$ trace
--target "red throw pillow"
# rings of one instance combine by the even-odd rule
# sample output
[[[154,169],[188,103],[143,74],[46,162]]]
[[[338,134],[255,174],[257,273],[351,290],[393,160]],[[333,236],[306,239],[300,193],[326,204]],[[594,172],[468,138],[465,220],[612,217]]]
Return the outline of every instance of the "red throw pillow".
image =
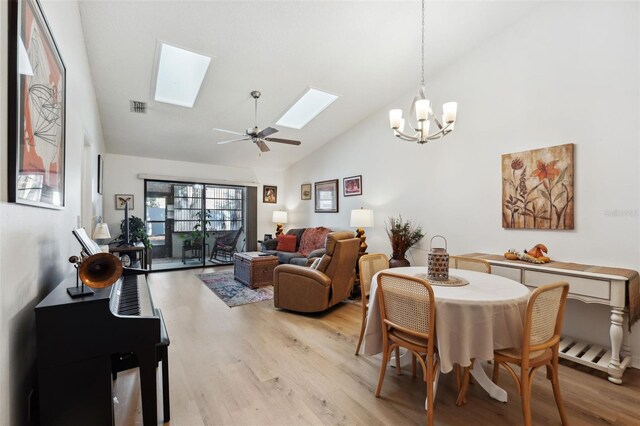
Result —
[[[296,246],[296,235],[278,235],[277,238],[278,244],[276,250],[286,252],[295,252]]]

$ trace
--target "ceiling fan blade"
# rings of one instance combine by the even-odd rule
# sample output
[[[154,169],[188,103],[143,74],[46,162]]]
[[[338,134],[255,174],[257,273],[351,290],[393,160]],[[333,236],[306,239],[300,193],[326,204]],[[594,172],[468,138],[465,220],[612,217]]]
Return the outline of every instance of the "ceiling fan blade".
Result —
[[[265,138],[266,141],[273,142],[288,144],[293,145],[300,145],[301,143],[300,141],[294,140],[285,139],[277,138]]]
[[[240,141],[250,140],[250,138],[244,137],[246,138],[241,138],[237,139],[222,141],[216,143],[218,144],[225,144]]]
[[[268,127],[264,129],[257,134],[257,137],[262,138],[263,138],[270,135],[275,133],[279,130],[272,127]]]
[[[256,142],[257,145],[261,151],[262,152],[269,152],[270,150],[266,144],[263,140],[258,139]]]
[[[213,128],[212,130],[238,135],[244,136],[247,134],[245,133],[241,133],[233,131],[217,128]]]

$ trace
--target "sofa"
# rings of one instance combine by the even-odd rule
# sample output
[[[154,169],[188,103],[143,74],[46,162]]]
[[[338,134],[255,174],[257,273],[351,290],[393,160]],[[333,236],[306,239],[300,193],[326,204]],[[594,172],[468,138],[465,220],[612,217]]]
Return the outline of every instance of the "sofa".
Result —
[[[278,244],[278,239],[272,239],[263,241],[261,251],[277,256],[280,264],[291,264],[304,266],[308,263],[310,259],[321,257],[325,254],[325,242],[327,235],[332,231],[324,227],[311,227],[309,228],[300,228],[290,229],[285,235],[296,237],[295,248],[293,251],[287,251],[277,250]]]
[[[326,238],[326,253],[320,258],[316,259],[310,267],[287,264],[277,266],[274,271],[274,306],[277,308],[306,313],[321,312],[349,297],[353,287],[355,278],[355,268],[358,256],[361,240],[355,237],[353,232],[349,231],[330,232]]]

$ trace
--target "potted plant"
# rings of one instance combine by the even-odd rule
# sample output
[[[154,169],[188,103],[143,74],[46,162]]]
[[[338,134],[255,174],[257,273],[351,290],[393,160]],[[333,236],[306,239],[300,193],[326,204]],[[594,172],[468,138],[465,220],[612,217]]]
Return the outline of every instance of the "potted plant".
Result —
[[[150,248],[152,246],[149,239],[144,221],[142,219],[132,215],[129,219],[129,241],[132,243],[138,242],[142,242],[146,248]],[[120,225],[121,233],[122,233],[120,239],[125,241],[125,221],[123,220]]]
[[[406,253],[410,248],[421,240],[424,236],[421,226],[414,226],[410,220],[404,221],[400,215],[398,218],[390,217],[386,231],[390,240],[392,248],[392,256],[389,263],[390,267],[410,266],[410,262],[406,258]]]
[[[184,240],[184,247],[191,247],[195,249],[199,249],[202,248],[204,240],[209,237],[207,232],[202,233],[202,222],[203,214],[201,211],[197,211],[194,216],[199,221],[193,226],[192,230],[188,234],[181,236]],[[205,210],[204,216],[206,225],[210,225],[212,217],[210,210]]]

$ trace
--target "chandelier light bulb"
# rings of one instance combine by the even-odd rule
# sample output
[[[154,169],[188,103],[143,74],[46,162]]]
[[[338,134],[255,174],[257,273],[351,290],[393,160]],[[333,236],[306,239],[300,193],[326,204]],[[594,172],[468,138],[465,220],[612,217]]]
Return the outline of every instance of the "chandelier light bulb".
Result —
[[[424,121],[428,120],[430,107],[430,101],[426,99],[420,99],[415,102],[416,119],[419,121]]]
[[[451,123],[455,122],[456,118],[457,108],[457,102],[449,102],[444,104],[443,105],[443,120],[445,124]]]
[[[401,109],[394,109],[389,111],[389,113],[390,127],[395,130],[399,129],[401,126],[402,117],[403,113]]]
[[[422,126],[423,132],[423,133],[425,136],[429,134],[429,131],[431,122],[427,120],[422,123],[423,127]]]

